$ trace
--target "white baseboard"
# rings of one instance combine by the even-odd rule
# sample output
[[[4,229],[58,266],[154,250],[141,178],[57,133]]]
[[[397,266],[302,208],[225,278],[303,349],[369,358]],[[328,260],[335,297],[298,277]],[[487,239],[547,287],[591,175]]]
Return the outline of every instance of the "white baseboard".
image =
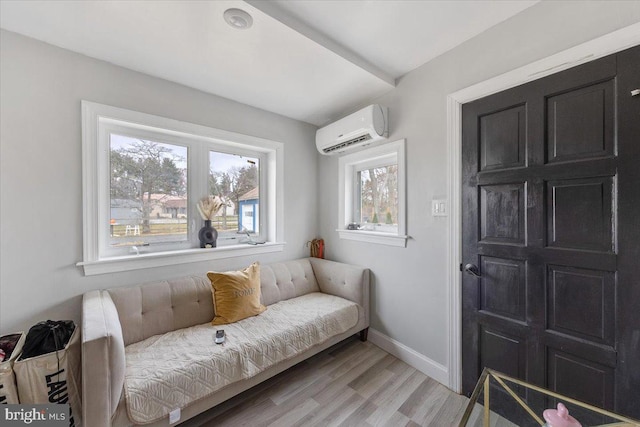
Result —
[[[403,344],[378,331],[370,328],[368,334],[368,340],[372,343],[425,374],[449,388],[449,373],[447,368],[422,354]]]

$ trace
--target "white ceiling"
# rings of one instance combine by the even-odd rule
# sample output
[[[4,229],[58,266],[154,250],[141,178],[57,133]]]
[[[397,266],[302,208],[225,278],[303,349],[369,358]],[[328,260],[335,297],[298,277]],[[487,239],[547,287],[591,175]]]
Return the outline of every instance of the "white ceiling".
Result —
[[[0,5],[0,27],[96,58],[316,125],[323,125],[339,114],[369,101],[392,89],[396,78],[530,6],[538,2],[529,0],[455,1],[354,1],[346,0],[284,1],[144,1],[67,1],[1,0]],[[247,30],[232,29],[223,19],[223,11],[232,7],[243,9],[253,16],[253,27]]]

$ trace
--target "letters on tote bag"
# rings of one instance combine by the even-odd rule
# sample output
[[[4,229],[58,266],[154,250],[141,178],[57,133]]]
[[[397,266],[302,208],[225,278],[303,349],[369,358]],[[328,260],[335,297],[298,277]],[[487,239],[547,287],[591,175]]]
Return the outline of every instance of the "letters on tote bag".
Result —
[[[73,332],[68,342],[63,349],[16,361],[14,367],[18,388],[20,403],[25,404],[41,404],[48,403],[70,404],[70,427],[81,427],[81,394],[80,329],[74,325]]]

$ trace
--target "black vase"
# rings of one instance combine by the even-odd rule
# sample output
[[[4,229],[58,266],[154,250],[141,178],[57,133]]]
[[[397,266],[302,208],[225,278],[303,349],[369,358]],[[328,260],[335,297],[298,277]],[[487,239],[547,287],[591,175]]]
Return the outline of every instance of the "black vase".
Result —
[[[211,220],[205,220],[204,225],[199,231],[198,235],[200,242],[200,248],[216,248],[216,242],[218,234],[217,230],[211,225]]]

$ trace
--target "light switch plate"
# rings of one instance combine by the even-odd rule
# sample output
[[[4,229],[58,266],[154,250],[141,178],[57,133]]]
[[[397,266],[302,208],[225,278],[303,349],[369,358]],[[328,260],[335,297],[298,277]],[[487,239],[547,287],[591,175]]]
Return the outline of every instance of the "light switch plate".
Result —
[[[446,199],[433,199],[432,202],[432,215],[435,216],[447,216],[448,214],[448,205]]]

